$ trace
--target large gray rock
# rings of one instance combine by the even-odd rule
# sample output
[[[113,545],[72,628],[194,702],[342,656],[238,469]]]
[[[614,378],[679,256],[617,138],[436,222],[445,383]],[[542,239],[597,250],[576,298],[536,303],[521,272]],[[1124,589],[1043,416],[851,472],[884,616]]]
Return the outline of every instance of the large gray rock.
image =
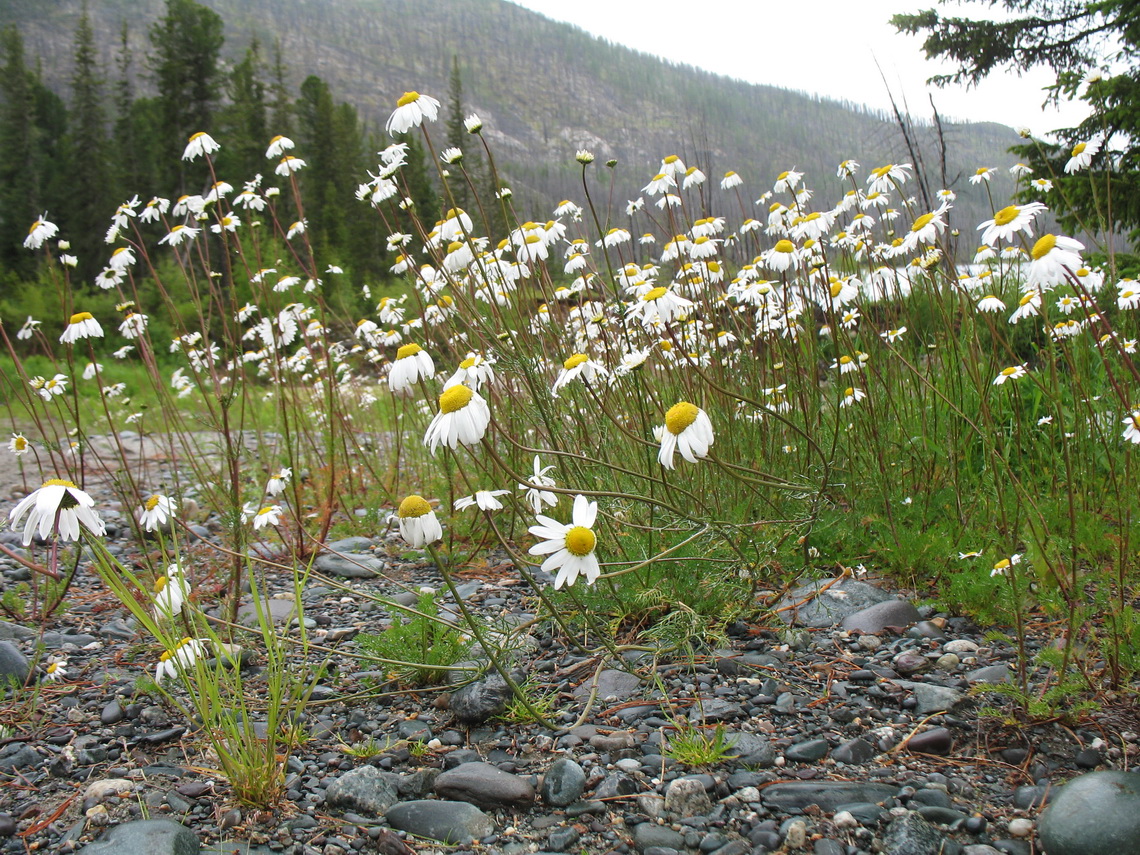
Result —
[[[623,701],[629,699],[639,692],[641,685],[641,681],[637,676],[626,671],[614,669],[605,669],[598,675],[597,688],[597,700],[602,701]],[[574,698],[584,700],[589,697],[593,686],[592,681],[587,680],[574,690]]]
[[[128,822],[113,827],[103,834],[99,839],[80,850],[80,855],[199,855],[200,844],[196,834],[179,823],[168,819],[154,819]]]
[[[961,691],[953,688],[940,686],[933,684],[902,680],[893,680],[895,684],[912,691],[916,701],[916,714],[921,715],[926,715],[930,713],[948,711],[965,697]]]
[[[398,775],[383,772],[372,766],[364,766],[341,775],[327,787],[325,797],[326,806],[345,809],[368,815],[381,816],[394,804],[398,801]]]
[[[0,620],[0,639],[19,640],[26,640],[32,638],[36,635],[35,631],[21,625]]]
[[[835,626],[848,617],[876,604],[893,599],[891,595],[872,585],[847,577],[837,580],[818,580],[796,588],[776,604],[777,613],[783,622],[807,627],[820,628]]]
[[[440,774],[435,780],[434,787],[437,794],[443,798],[467,802],[482,808],[493,809],[503,807],[525,807],[533,803],[535,796],[534,788],[522,778],[482,762],[467,762]]]
[[[22,687],[26,683],[30,674],[31,665],[29,661],[17,647],[10,641],[3,639],[0,643],[0,691],[7,689],[13,682]]]
[[[874,634],[889,628],[902,629],[921,620],[921,615],[910,601],[898,599],[889,599],[848,615],[841,621],[841,629],[852,632]]]
[[[1038,826],[1039,839],[1048,855],[1120,855],[1140,852],[1140,772],[1098,771],[1074,778],[1057,792],[1041,817]]]
[[[415,800],[399,803],[389,808],[385,818],[391,826],[414,835],[450,844],[458,844],[471,839],[479,840],[494,833],[494,825],[490,818],[475,806],[466,802],[438,800]]]
[[[664,804],[665,810],[682,818],[698,816],[702,816],[712,811],[712,803],[701,781],[694,778],[679,778],[672,781],[668,786],[665,793]]]
[[[878,803],[894,797],[899,790],[894,786],[882,784],[835,781],[819,781],[815,782],[787,782],[774,784],[761,790],[761,800],[765,803],[782,809],[797,808],[801,809],[813,804],[817,805],[825,812],[832,812],[842,805],[854,803]]]

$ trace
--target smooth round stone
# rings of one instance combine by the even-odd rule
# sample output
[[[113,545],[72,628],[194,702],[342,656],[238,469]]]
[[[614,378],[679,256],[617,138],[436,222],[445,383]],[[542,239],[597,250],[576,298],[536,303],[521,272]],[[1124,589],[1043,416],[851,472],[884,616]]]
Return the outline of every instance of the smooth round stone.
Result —
[[[942,646],[942,650],[946,653],[960,654],[965,653],[972,653],[978,650],[978,644],[967,639],[957,639],[946,642]]]
[[[1024,818],[1014,818],[1009,821],[1008,826],[1008,833],[1015,838],[1028,838],[1033,832],[1034,828],[1034,824],[1031,820]]]
[[[827,740],[821,738],[805,741],[788,747],[784,753],[785,759],[794,762],[813,762],[826,756],[829,750],[829,745]]]
[[[483,839],[494,832],[494,826],[490,818],[475,806],[468,803],[443,800],[414,800],[399,803],[389,808],[385,816],[391,826],[418,836],[446,843],[459,843],[468,839]]]
[[[583,768],[568,757],[561,757],[553,762],[543,777],[543,802],[552,807],[564,807],[576,802],[586,788],[586,773]]]
[[[917,753],[938,754],[945,754],[949,752],[953,744],[952,733],[946,728],[933,728],[933,729],[917,734],[907,741],[906,746],[909,750]]]
[[[1112,771],[1102,771],[1079,776],[1063,786],[1041,816],[1038,828],[1042,847],[1051,855],[1117,855],[1140,852],[1140,773]]]
[[[960,663],[960,659],[956,654],[950,653],[946,653],[939,657],[935,663],[935,667],[940,670],[947,671],[953,671]]]

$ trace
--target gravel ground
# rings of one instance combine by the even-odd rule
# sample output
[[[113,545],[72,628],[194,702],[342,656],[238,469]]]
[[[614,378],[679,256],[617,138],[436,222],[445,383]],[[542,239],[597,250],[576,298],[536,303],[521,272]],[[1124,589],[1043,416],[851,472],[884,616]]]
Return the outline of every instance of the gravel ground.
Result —
[[[0,704],[0,852],[179,853],[186,852],[296,853],[403,852],[744,853],[803,851],[818,855],[1037,852],[1041,808],[1066,780],[1097,770],[1137,771],[1139,728],[1130,704],[1112,698],[1081,722],[1010,726],[978,710],[999,700],[969,692],[972,684],[1008,680],[1016,651],[963,618],[920,608],[875,580],[842,579],[793,592],[771,623],[739,623],[729,628],[729,643],[682,661],[656,660],[644,652],[616,662],[582,654],[543,624],[533,625],[511,664],[538,696],[550,696],[557,731],[504,714],[501,679],[492,672],[471,686],[395,692],[387,671],[359,658],[358,633],[379,631],[392,617],[370,594],[411,602],[420,586],[445,587],[433,564],[399,559],[403,551],[388,533],[336,543],[337,551],[380,573],[345,579],[353,565],[328,555],[302,592],[303,618],[317,649],[296,669],[325,669],[303,723],[304,740],[286,759],[285,799],[272,811],[236,805],[206,743],[181,713],[141,690],[139,675],[154,671],[154,648],[93,576],[82,571],[62,615],[33,630],[0,623],[0,671],[62,654],[67,660],[65,679],[10,693]],[[492,554],[484,567],[459,579],[461,596],[490,626],[524,624],[533,613],[534,597],[505,563]],[[711,765],[685,765],[670,748],[686,732],[712,735],[722,729],[727,756]],[[263,583],[273,613],[283,626],[296,616],[291,583],[267,574]],[[246,679],[256,686],[264,665],[256,636],[244,637]],[[109,510],[110,546],[125,558],[139,549]],[[1,558],[4,588],[28,579],[27,569]],[[1068,827],[1087,822],[1091,836],[1107,824],[1094,810],[1084,809]],[[193,557],[186,564],[199,592],[218,582],[198,575]],[[1140,828],[1131,832],[1118,855],[1140,851]],[[1066,850],[1057,842],[1049,852],[1113,853],[1112,848]],[[1140,810],[1119,809],[1121,823],[1140,816]],[[6,531],[0,541],[17,549],[16,535]],[[1049,639],[1030,639],[1031,652]]]

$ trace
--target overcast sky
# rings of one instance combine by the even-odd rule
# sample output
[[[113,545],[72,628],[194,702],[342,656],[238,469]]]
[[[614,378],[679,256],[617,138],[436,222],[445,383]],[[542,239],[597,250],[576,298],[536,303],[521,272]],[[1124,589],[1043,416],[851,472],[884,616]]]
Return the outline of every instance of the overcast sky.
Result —
[[[887,84],[897,99],[906,101],[915,115],[930,116],[927,92],[932,91],[938,111],[946,118],[999,122],[1013,127],[1026,126],[1038,134],[1078,123],[1084,115],[1079,104],[1063,105],[1062,112],[1041,109],[1050,75],[1041,69],[1020,78],[1011,74],[996,76],[977,88],[928,89],[924,80],[948,68],[926,60],[918,37],[899,35],[888,22],[893,14],[936,6],[934,0],[801,0],[791,3],[766,0],[597,0],[511,0],[552,19],[567,22],[610,41],[741,80],[797,90],[888,109]],[[947,8],[953,14],[963,14],[956,3]]]

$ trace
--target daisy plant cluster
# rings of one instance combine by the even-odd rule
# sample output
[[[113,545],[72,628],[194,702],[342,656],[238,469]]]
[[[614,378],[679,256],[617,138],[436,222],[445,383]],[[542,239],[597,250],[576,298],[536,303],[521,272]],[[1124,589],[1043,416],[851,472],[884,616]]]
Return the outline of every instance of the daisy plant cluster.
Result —
[[[1041,201],[995,202],[986,223],[955,221],[956,192],[989,192],[996,166],[983,164],[965,188],[932,188],[910,163],[842,161],[832,176],[808,176],[793,163],[777,175],[718,174],[676,151],[636,169],[576,151],[577,192],[544,208],[520,210],[498,171],[479,116],[465,121],[471,145],[483,148],[497,192],[480,195],[458,149],[437,146],[438,100],[410,91],[396,100],[374,170],[360,179],[358,216],[376,217],[386,231],[390,279],[353,286],[334,258],[319,258],[310,242],[301,188],[306,166],[286,137],[268,139],[264,175],[218,176],[213,158],[222,143],[201,132],[186,141],[184,168],[201,194],[129,198],[109,215],[105,266],[92,283],[76,283],[48,211],[30,225],[27,241],[58,291],[58,316],[32,319],[4,340],[17,366],[7,396],[17,417],[9,450],[43,477],[12,523],[56,549],[64,533],[100,542],[85,477],[114,489],[139,535],[159,538],[161,558],[115,591],[146,613],[166,656],[161,676],[188,675],[216,645],[197,621],[200,578],[213,581],[232,624],[247,580],[258,590],[278,575],[300,596],[314,558],[336,526],[391,527],[411,550],[426,550],[453,591],[452,571],[493,543],[536,596],[536,611],[575,644],[619,658],[624,644],[648,645],[665,657],[744,618],[759,620],[771,594],[809,568],[833,573],[860,563],[929,587],[948,605],[1023,626],[1032,607],[1054,612],[1067,656],[1080,640],[1115,681],[1140,658],[1129,642],[1135,574],[1133,448],[1140,443],[1140,373],[1135,364],[1140,286],[1098,257],[1093,235],[1062,235]],[[406,176],[419,149],[438,166],[438,207],[415,206]],[[508,680],[510,641],[464,610],[465,628]],[[113,293],[117,314],[104,318],[83,305],[84,284]],[[195,547],[202,570],[188,567],[182,530],[204,523],[213,536]],[[1045,179],[1014,165],[1020,195]],[[134,365],[135,384],[110,381],[116,365]],[[112,585],[111,559],[100,550],[103,576]]]

